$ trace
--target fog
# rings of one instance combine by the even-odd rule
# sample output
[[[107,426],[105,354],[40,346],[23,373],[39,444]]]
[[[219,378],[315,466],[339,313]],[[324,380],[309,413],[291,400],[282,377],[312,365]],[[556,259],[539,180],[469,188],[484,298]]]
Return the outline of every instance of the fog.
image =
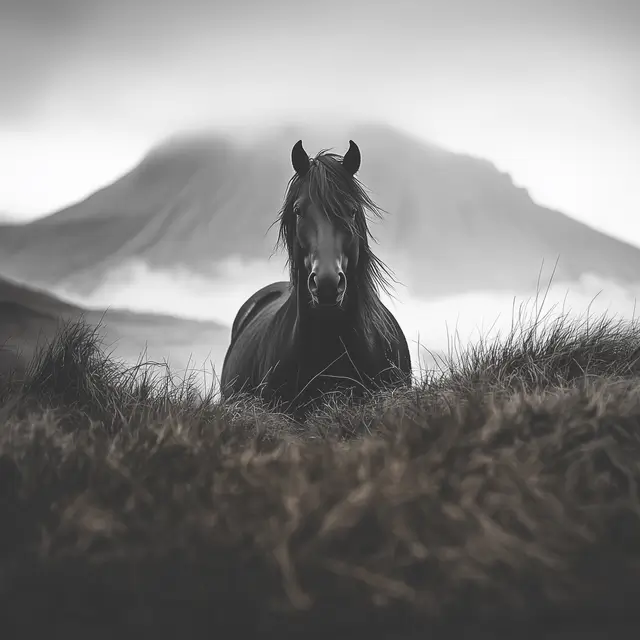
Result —
[[[455,354],[470,343],[481,339],[492,340],[505,335],[515,326],[528,326],[537,317],[543,317],[545,324],[564,314],[576,318],[597,317],[634,318],[640,286],[624,287],[591,275],[585,275],[577,283],[541,281],[537,297],[535,292],[477,292],[432,300],[417,299],[406,287],[396,286],[394,300],[383,294],[383,300],[396,315],[409,341],[415,373],[443,366],[439,358],[444,354]],[[229,261],[222,265],[216,278],[212,279],[184,270],[163,271],[151,269],[143,262],[130,262],[111,272],[104,282],[89,296],[81,296],[62,286],[54,291],[63,299],[91,308],[119,307],[132,310],[168,314],[180,317],[215,321],[229,327],[242,303],[257,289],[271,282],[288,278],[282,258],[274,256],[270,261],[251,262]],[[229,334],[225,332],[225,340],[220,344],[206,345],[206,351],[197,352],[198,338],[193,336],[194,351],[190,351],[195,366],[220,372]]]

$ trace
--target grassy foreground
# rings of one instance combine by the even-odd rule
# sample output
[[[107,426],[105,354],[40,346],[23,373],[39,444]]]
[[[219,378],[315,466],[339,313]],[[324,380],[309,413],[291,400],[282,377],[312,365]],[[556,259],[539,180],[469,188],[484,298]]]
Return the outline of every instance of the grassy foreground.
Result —
[[[104,354],[98,332],[81,324],[68,325],[55,342],[38,356],[23,380],[0,379],[0,634],[4,637],[30,637],[37,629],[55,637],[112,638],[118,637],[315,638],[347,638],[357,632],[368,638],[601,638],[636,637],[639,622],[640,562],[640,325],[609,320],[575,323],[564,319],[546,328],[520,328],[498,344],[470,347],[447,374],[429,376],[412,390],[377,395],[361,406],[346,406],[334,400],[302,426],[246,400],[221,407],[190,383],[174,384],[156,364],[127,369]]]

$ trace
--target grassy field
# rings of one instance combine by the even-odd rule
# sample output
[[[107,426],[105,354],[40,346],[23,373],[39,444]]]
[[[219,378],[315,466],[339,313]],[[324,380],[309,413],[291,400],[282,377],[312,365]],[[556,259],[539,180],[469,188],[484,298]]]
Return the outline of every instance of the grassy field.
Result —
[[[498,343],[471,346],[442,373],[430,373],[412,389],[377,395],[357,406],[334,399],[302,425],[246,399],[222,406],[188,381],[174,382],[158,364],[126,368],[103,351],[98,330],[70,323],[53,343],[36,357],[24,378],[0,380],[0,633],[5,637],[32,637],[39,630],[55,637],[112,638],[129,631],[137,637],[296,638],[346,638],[357,632],[368,638],[636,638],[640,587],[640,324],[603,319],[579,322],[565,318],[544,326],[519,327]]]

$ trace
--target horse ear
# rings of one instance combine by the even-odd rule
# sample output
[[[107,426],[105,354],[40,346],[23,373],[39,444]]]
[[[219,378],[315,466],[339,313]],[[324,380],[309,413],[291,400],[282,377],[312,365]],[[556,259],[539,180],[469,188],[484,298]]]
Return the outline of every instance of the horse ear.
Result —
[[[302,177],[306,174],[309,169],[310,165],[309,157],[303,147],[301,139],[293,146],[291,155],[292,163],[294,169],[299,176]]]
[[[349,148],[343,158],[342,165],[352,176],[359,170],[361,162],[361,154],[359,148],[353,140],[349,140]]]

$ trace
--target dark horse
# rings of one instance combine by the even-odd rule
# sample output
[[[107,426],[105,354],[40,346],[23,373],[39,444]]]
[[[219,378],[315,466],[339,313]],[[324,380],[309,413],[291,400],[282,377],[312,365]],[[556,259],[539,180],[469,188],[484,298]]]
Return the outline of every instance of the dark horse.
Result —
[[[371,200],[355,176],[361,161],[360,151],[352,140],[344,158],[324,151],[311,160],[299,140],[292,149],[292,162],[295,173],[289,183],[279,219],[279,237],[288,254],[291,281],[274,283],[259,290],[242,305],[233,323],[230,346],[225,357],[221,379],[223,398],[242,392],[251,392],[297,413],[325,393],[337,390],[349,390],[357,397],[374,388],[411,384],[411,361],[406,339],[396,319],[380,300],[376,287],[387,287],[388,269],[370,250],[366,210],[380,216],[380,210]]]

